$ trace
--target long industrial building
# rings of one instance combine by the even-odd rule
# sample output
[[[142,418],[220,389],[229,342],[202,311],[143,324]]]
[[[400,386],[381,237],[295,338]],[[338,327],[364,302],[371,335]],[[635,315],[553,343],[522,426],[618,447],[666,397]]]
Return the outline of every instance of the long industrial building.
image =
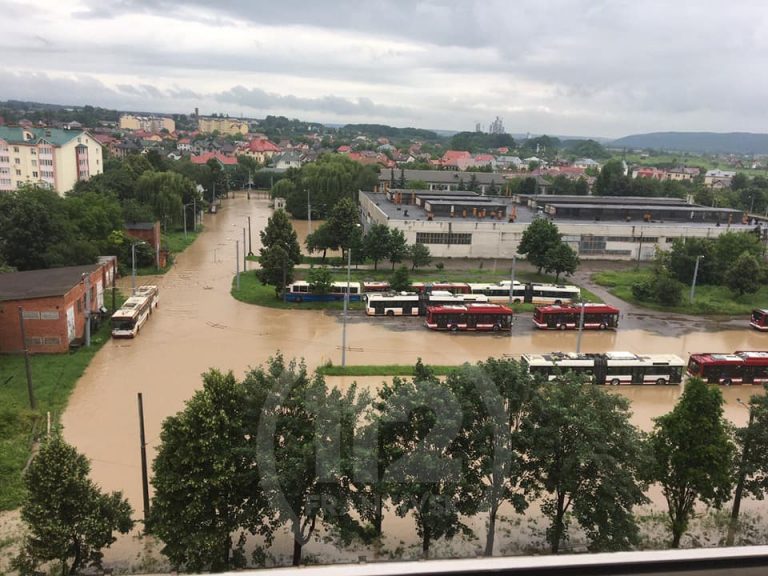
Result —
[[[743,212],[732,209],[700,206],[675,198],[662,198],[526,195],[510,197],[483,196],[467,191],[402,190],[392,189],[383,193],[359,191],[361,216],[366,226],[379,223],[401,230],[409,243],[424,243],[434,257],[475,258],[511,258],[516,255],[524,230],[536,218],[548,218],[556,224],[565,241],[584,259],[652,260],[657,249],[668,249],[674,239],[684,237],[713,237],[730,230],[753,230],[756,226],[746,220]]]

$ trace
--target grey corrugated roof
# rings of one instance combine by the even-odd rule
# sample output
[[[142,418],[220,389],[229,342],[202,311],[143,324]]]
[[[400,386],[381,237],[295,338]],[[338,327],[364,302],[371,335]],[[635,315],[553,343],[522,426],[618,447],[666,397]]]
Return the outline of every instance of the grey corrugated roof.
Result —
[[[467,185],[474,175],[477,183],[486,185],[490,185],[492,182],[499,185],[506,181],[506,175],[499,173],[475,172],[465,172],[445,170],[416,170],[404,169],[404,176],[407,181],[420,181],[445,184],[456,184],[461,180]],[[390,181],[392,175],[390,170],[382,169],[379,175],[379,181]],[[396,168],[394,171],[394,176],[395,182],[398,182],[400,177],[400,170]]]
[[[92,272],[99,268],[98,264],[85,265],[37,270],[4,273],[0,275],[0,302],[5,301],[41,298],[56,296],[63,296],[82,280],[82,274]]]

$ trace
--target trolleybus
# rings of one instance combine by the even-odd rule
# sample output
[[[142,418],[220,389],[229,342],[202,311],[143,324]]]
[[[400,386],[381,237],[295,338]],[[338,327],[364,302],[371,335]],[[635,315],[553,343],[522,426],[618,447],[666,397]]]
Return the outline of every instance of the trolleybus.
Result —
[[[609,384],[613,385],[628,384],[677,384],[681,382],[685,365],[684,361],[676,355],[668,354],[636,354],[629,352],[613,352],[586,354],[556,352],[545,354],[523,354],[520,362],[531,374],[541,376],[549,380],[555,380],[564,373],[571,372],[583,375],[596,384]]]
[[[582,305],[563,305],[541,306],[535,308],[532,321],[534,325],[541,329],[557,329],[561,330],[572,329],[577,329],[580,321],[582,310]],[[584,303],[583,308],[583,329],[615,329],[618,325],[620,310],[612,306],[603,304]]]
[[[370,316],[412,316],[425,315],[428,306],[447,305],[462,305],[468,303],[488,303],[488,297],[478,294],[453,294],[447,291],[434,291],[429,293],[399,292],[366,294],[364,298],[366,302],[366,314]]]
[[[726,385],[737,384],[755,384],[768,382],[768,351],[737,351],[732,353],[697,353],[690,356],[686,372],[691,376],[700,378],[709,383],[717,383]]]
[[[513,303],[556,304],[569,303],[580,298],[580,290],[577,286],[533,283],[522,283],[515,281],[511,297]],[[506,303],[510,301],[510,289],[511,281],[507,280],[494,284],[470,284],[471,293],[484,294],[489,297],[491,302]]]
[[[306,301],[338,301],[343,300],[347,289],[347,282],[343,281],[333,281],[328,292],[322,294],[314,292],[310,284],[305,281],[296,281],[286,287],[284,297],[286,301],[300,303]],[[361,297],[361,286],[359,282],[349,282],[349,301],[359,301]]]
[[[432,306],[427,308],[426,326],[431,329],[436,330],[465,331],[491,331],[498,332],[504,330],[510,330],[513,322],[513,310],[500,304],[482,303],[469,303],[464,305],[454,305]]]
[[[768,331],[768,309],[756,309],[752,311],[750,322],[750,326],[758,330],[763,331]]]
[[[142,326],[146,321],[151,313],[153,307],[156,306],[156,300],[152,294],[140,293],[137,289],[137,294],[128,298],[119,309],[111,316],[112,336],[116,338],[133,338],[138,334]]]

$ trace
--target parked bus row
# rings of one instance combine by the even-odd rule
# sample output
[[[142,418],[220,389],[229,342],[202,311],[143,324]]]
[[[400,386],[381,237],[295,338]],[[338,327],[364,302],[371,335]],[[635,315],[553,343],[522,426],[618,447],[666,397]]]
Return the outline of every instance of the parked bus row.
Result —
[[[135,293],[125,301],[121,307],[111,316],[112,337],[119,338],[132,338],[136,336],[153,311],[159,305],[159,290],[157,286],[153,285],[145,285],[136,288]]]
[[[737,351],[732,353],[699,353],[690,355],[687,365],[679,356],[668,354],[636,354],[629,352],[611,352],[587,354],[555,352],[544,354],[522,354],[521,363],[530,373],[552,380],[564,372],[574,372],[589,378],[593,383],[614,385],[629,384],[677,384],[682,382],[683,376],[698,377],[711,384],[735,385],[742,384],[768,384],[768,351]]]
[[[569,303],[580,298],[580,290],[577,286],[549,284],[512,282],[508,280],[495,283],[470,283],[456,282],[412,283],[407,292],[417,294],[427,294],[448,292],[454,295],[465,295],[486,296],[488,302],[499,303],[512,303],[560,304]],[[335,281],[326,293],[317,293],[307,281],[296,281],[286,287],[285,299],[292,302],[315,301],[333,301],[343,299],[347,284],[345,281]],[[387,281],[368,281],[363,283],[350,281],[350,301],[359,301],[363,294],[369,295],[382,293],[393,294]]]

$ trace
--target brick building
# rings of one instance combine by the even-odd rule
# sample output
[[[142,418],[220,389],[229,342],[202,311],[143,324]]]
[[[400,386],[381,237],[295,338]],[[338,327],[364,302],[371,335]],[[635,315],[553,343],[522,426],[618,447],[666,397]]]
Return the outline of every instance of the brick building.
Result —
[[[71,344],[82,340],[85,334],[86,284],[85,279],[87,275],[90,289],[90,310],[95,314],[105,305],[105,291],[113,285],[117,263],[115,257],[102,257],[98,264],[0,274],[0,353],[17,353],[23,351],[18,308],[23,308],[24,328],[28,346],[31,353],[66,353]]]

